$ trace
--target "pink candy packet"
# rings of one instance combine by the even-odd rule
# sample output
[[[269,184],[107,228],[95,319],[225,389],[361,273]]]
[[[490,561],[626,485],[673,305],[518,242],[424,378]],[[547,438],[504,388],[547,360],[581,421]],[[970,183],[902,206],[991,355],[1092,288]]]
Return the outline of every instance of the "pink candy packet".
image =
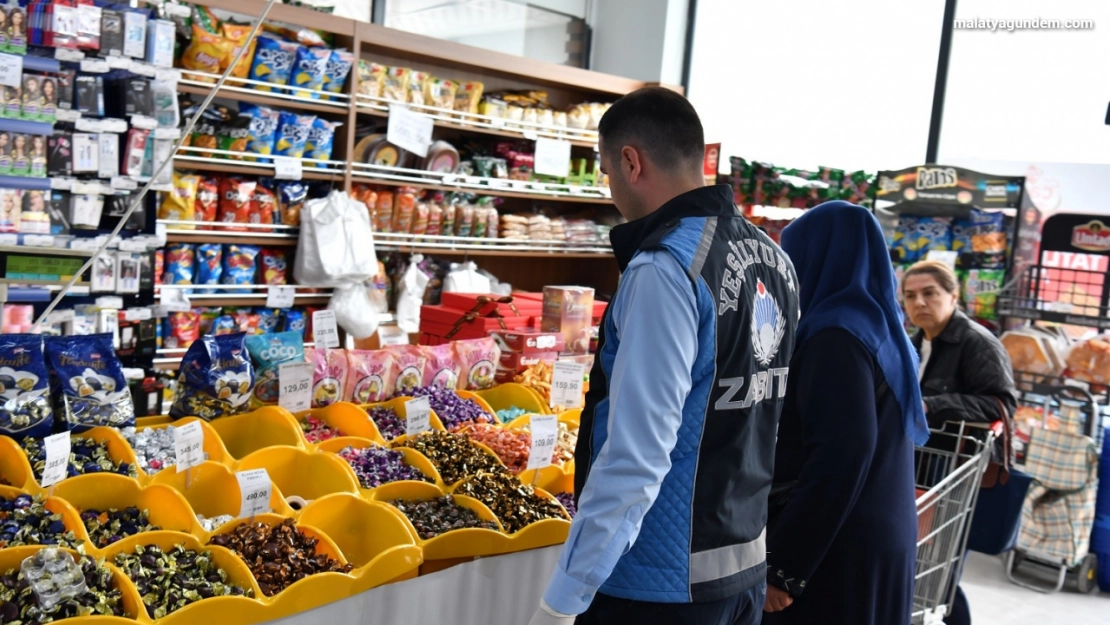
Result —
[[[388,400],[393,395],[394,379],[394,355],[384,350],[371,351],[367,350],[347,350],[348,362],[347,393],[346,400],[358,404],[376,403]]]

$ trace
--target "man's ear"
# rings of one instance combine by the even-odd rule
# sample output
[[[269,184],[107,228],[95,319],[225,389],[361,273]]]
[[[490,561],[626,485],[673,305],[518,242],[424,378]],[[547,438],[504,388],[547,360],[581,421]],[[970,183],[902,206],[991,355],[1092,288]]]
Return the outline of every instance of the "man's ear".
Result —
[[[643,175],[643,169],[644,163],[640,151],[631,146],[624,146],[621,151],[621,167],[627,174],[629,182],[634,183]]]

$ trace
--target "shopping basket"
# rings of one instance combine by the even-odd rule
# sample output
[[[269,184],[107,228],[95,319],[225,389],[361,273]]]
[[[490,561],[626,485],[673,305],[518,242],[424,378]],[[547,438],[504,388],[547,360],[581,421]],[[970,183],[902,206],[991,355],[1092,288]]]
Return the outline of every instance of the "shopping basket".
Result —
[[[942,623],[954,599],[963,564],[968,532],[983,476],[989,462],[993,435],[987,434],[985,440],[967,433],[962,424],[956,432],[932,431],[930,438],[930,447],[918,447],[915,451],[915,484],[918,494],[916,502],[919,526],[917,549],[917,562],[912,623],[926,625]]]

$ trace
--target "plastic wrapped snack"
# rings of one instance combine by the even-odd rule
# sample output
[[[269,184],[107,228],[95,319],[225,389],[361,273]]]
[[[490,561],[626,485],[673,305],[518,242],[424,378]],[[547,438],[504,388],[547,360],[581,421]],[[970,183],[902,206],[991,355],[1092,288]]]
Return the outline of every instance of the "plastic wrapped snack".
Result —
[[[244,342],[246,335],[241,332],[216,336],[205,336],[193,343],[183,358],[179,372],[177,390],[169,415],[175,419],[194,416],[207,420],[244,413],[252,393],[254,380],[253,370]]]
[[[460,341],[455,341],[453,344],[458,362],[461,368],[458,383],[458,388],[464,390],[480,390],[490,388],[494,385],[497,365],[500,359],[500,350],[495,340],[490,336],[485,338]]]
[[[27,436],[41,438],[51,433],[53,412],[50,404],[48,375],[45,360],[42,336],[25,334],[0,334],[0,424],[0,434],[18,439]]]
[[[352,66],[354,62],[354,56],[352,52],[345,50],[332,50],[325,70],[323,89],[328,92],[338,94],[343,93],[346,82]]]
[[[306,349],[306,359],[314,364],[314,374],[312,392],[312,408],[323,408],[344,399],[348,368],[348,357],[344,350],[335,349],[315,348],[317,349]]]
[[[391,353],[394,357],[393,369],[394,373],[394,391],[396,395],[405,395],[414,389],[425,386],[424,376],[427,363],[427,359],[420,347],[413,345],[394,345],[386,347],[384,351]]]
[[[348,370],[344,399],[357,404],[377,403],[389,399],[393,393],[395,374],[395,358],[393,354],[385,350],[372,351],[360,350],[347,350]]]
[[[293,70],[298,44],[278,39],[264,34],[258,37],[254,58],[249,74],[250,79],[275,85],[288,85]],[[255,85],[254,88],[259,91],[275,91],[272,87],[265,85]]]
[[[331,51],[325,48],[311,48],[302,46],[297,49],[290,85],[299,88],[293,92],[293,96],[305,98],[319,98],[319,92],[323,89],[328,62],[331,57]]]
[[[424,378],[427,385],[448,389],[455,389],[458,385],[461,367],[456,357],[456,353],[451,343],[445,343],[437,346],[422,347],[427,360],[425,369]]]
[[[250,403],[252,409],[277,404],[279,399],[279,369],[281,364],[287,363],[304,362],[304,347],[302,337],[293,331],[245,337],[245,343],[253,362],[256,374],[255,386]]]
[[[222,283],[226,285],[254,285],[257,266],[257,257],[261,249],[257,246],[230,244],[224,248]],[[250,293],[250,289],[225,289],[225,293]]]
[[[114,351],[110,333],[68,337],[54,336],[44,338],[46,358],[49,367],[52,392],[55,399],[54,414],[57,429],[80,432],[100,425],[118,428],[134,426],[135,421],[134,404],[119,361]]]
[[[1103,335],[1079,343],[1072,348],[1068,354],[1066,362],[1070,376],[1077,380],[1100,384],[1110,384],[1110,337]]]

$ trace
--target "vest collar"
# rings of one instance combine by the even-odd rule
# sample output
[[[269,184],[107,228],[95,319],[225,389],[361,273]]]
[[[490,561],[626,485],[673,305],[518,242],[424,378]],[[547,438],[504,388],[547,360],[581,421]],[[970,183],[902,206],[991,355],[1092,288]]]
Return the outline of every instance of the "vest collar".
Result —
[[[734,202],[732,187],[726,183],[694,189],[675,197],[647,216],[613,227],[610,232],[610,241],[621,272],[623,273],[633,256],[649,242],[656,242],[678,225],[680,219],[686,217],[735,216],[739,214]]]

